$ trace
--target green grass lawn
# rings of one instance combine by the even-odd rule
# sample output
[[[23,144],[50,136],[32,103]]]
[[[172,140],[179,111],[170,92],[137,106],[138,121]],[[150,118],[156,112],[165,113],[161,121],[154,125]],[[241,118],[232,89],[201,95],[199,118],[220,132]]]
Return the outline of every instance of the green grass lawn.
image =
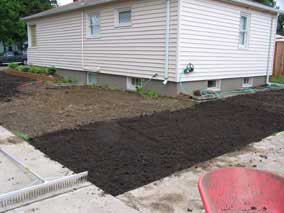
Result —
[[[284,84],[284,77],[272,77],[271,82],[276,83]]]

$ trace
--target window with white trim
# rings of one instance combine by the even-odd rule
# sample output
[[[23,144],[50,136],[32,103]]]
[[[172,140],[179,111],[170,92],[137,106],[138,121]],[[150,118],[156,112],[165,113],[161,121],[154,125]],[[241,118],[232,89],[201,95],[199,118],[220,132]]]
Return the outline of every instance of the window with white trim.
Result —
[[[94,38],[99,36],[101,28],[100,23],[100,16],[96,14],[94,15],[89,15],[88,18],[88,28],[87,35],[88,37],[92,37]]]
[[[127,8],[123,8],[125,9],[117,9],[116,12],[116,26],[127,26],[131,25],[132,14],[131,9]]]
[[[245,77],[244,79],[243,77],[243,85],[241,86],[246,87],[252,87],[253,85],[253,79],[249,77]]]
[[[240,21],[240,26],[239,43],[239,47],[242,48],[248,48],[249,34],[249,15],[247,14],[241,14]]]
[[[210,90],[220,90],[221,82],[220,80],[208,80],[207,83],[207,89]]]
[[[37,45],[37,34],[36,25],[29,25],[29,47],[36,47]]]

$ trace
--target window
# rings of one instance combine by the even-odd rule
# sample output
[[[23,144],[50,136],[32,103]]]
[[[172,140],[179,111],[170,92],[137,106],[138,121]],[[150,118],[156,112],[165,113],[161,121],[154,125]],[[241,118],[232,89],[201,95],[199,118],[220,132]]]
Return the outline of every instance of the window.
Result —
[[[207,88],[210,90],[220,90],[221,81],[219,80],[209,80],[207,83]]]
[[[88,75],[88,84],[91,85],[95,85],[97,82],[96,73],[89,72]]]
[[[131,25],[131,18],[132,14],[130,9],[118,9],[116,12],[116,26],[127,26]]]
[[[253,79],[248,77],[244,77],[246,78],[243,78],[243,87],[252,87],[253,85]]]
[[[141,88],[143,87],[144,79],[140,78],[134,78],[128,77],[127,80],[127,89],[129,90],[136,91],[137,88]]]
[[[100,32],[100,17],[97,15],[89,15],[88,22],[88,31],[87,33],[88,37],[98,37]]]
[[[248,47],[249,31],[249,15],[245,14],[241,14],[240,21],[240,30],[239,47],[242,48],[246,48]]]
[[[30,25],[29,28],[29,46],[32,47],[36,47],[37,45],[37,37],[36,39],[37,34],[36,29],[36,25]]]

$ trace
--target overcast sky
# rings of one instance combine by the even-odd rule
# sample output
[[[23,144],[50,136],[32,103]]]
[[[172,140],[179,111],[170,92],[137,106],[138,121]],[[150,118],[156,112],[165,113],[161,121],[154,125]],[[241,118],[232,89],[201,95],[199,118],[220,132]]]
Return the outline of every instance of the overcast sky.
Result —
[[[63,5],[66,4],[71,3],[74,1],[72,0],[58,0],[59,5]]]
[[[61,5],[67,4],[73,2],[73,0],[58,0],[58,3]],[[283,11],[284,9],[284,0],[277,0],[277,5],[279,5]]]

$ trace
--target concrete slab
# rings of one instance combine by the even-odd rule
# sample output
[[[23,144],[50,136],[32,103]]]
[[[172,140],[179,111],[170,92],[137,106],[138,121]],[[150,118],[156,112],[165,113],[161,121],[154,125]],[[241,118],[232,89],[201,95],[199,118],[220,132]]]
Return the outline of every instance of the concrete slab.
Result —
[[[203,163],[201,163],[193,167],[178,173],[140,188],[126,193],[122,195],[118,196],[118,198],[132,207],[144,213],[166,213],[203,212],[202,205],[197,187],[198,178],[203,174],[217,168],[232,167],[246,167],[266,170],[280,174],[284,174],[284,132],[267,138],[258,143],[253,143],[240,151],[227,154]]]
[[[0,169],[1,173],[0,178],[0,194],[2,194],[20,189],[34,184],[37,179],[33,176],[26,172],[24,172],[17,166],[7,158],[4,154],[0,152]]]
[[[0,208],[0,212],[10,212],[17,213],[38,212],[42,213],[53,212],[64,212],[73,213],[82,212],[86,213],[90,212],[103,213],[136,213],[139,212],[129,207],[116,198],[106,194],[96,186],[89,183],[88,186],[57,196],[47,199],[35,202],[25,206],[8,211]],[[25,164],[28,169],[33,171],[48,180],[73,174],[73,172],[60,164],[50,159],[38,150],[26,142],[19,139],[7,130],[0,126],[0,148],[11,155],[18,160]],[[5,157],[0,155],[0,172],[0,194],[13,190],[22,188],[24,186],[33,183],[33,178],[21,170]],[[14,180],[9,182],[9,177],[14,177]]]

